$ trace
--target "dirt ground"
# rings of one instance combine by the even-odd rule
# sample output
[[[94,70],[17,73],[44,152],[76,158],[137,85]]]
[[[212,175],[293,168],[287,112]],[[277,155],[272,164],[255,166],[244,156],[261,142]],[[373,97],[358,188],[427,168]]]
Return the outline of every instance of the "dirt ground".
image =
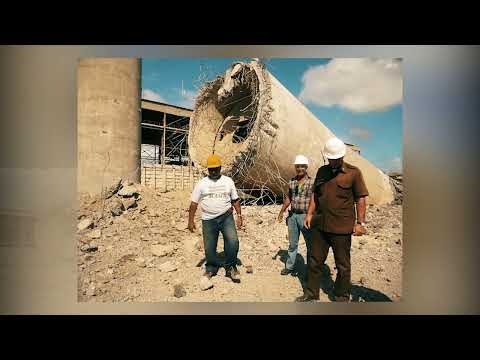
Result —
[[[241,275],[241,283],[237,284],[225,277],[223,268],[211,281],[214,287],[203,291],[200,286],[203,270],[204,256],[199,209],[196,222],[197,232],[192,234],[186,229],[187,225],[190,191],[162,192],[136,184],[131,186],[124,185],[125,198],[116,193],[108,199],[83,195],[79,198],[78,222],[89,227],[77,231],[78,301],[85,302],[291,302],[302,293],[303,278],[305,274],[306,252],[305,242],[301,237],[297,262],[299,274],[283,276],[279,274],[285,265],[288,244],[286,223],[279,224],[276,219],[281,205],[253,206],[243,207],[244,227],[239,233],[240,247],[238,268]],[[402,294],[402,205],[390,205],[380,206],[368,205],[367,210],[367,235],[352,238],[352,301],[400,301]],[[336,273],[331,249],[326,264],[330,273],[322,282],[321,302],[330,302]],[[218,248],[219,256],[223,255],[223,241],[220,236]],[[247,266],[251,266],[253,272],[247,273]],[[111,213],[117,211],[118,217]]]

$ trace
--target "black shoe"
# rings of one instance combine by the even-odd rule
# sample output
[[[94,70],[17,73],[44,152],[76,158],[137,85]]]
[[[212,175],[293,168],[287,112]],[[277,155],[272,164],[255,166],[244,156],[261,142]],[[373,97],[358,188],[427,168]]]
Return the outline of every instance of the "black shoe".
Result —
[[[282,270],[280,274],[283,275],[288,275],[292,273],[293,271],[286,268],[282,269]]]
[[[226,271],[226,277],[228,277],[235,283],[240,283],[240,274],[236,267],[234,265],[233,267],[227,268]]]
[[[308,295],[305,294],[301,296],[296,298],[295,301],[296,302],[312,302],[317,301],[320,299],[312,297]]]

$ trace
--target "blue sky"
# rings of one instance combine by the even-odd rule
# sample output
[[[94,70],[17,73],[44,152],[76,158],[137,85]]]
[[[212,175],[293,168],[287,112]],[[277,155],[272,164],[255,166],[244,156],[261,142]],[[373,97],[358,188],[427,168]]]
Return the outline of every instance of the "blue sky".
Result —
[[[401,66],[393,59],[263,59],[269,71],[316,116],[342,140],[360,146],[362,155],[383,170],[401,170],[402,152],[402,89]],[[192,108],[195,94],[206,80],[210,80],[223,73],[233,61],[250,61],[250,58],[189,58],[169,59],[142,59],[142,83],[143,97],[180,106]]]

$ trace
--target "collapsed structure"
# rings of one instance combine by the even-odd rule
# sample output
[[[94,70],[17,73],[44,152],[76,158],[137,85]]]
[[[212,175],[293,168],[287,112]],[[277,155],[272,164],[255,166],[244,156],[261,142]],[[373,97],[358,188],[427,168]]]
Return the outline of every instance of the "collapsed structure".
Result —
[[[287,188],[288,179],[293,176],[292,162],[296,154],[302,154],[308,157],[310,161],[309,173],[314,175],[318,168],[328,162],[322,153],[325,142],[335,135],[320,121],[293,95],[258,61],[247,63],[240,62],[232,64],[224,75],[206,83],[197,96],[191,120],[188,140],[190,155],[195,165],[205,170],[207,156],[213,152],[222,157],[224,173],[235,179],[238,187],[258,196],[266,194],[284,194]],[[369,203],[384,204],[394,201],[392,186],[388,176],[352,149],[348,147],[345,161],[360,168],[369,191]]]

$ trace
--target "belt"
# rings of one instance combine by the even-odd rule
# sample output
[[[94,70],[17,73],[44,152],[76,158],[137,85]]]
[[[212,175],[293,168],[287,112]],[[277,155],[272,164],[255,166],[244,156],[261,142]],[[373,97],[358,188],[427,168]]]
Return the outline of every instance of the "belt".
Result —
[[[308,212],[305,210],[300,210],[292,209],[291,212],[297,214],[305,214]]]

